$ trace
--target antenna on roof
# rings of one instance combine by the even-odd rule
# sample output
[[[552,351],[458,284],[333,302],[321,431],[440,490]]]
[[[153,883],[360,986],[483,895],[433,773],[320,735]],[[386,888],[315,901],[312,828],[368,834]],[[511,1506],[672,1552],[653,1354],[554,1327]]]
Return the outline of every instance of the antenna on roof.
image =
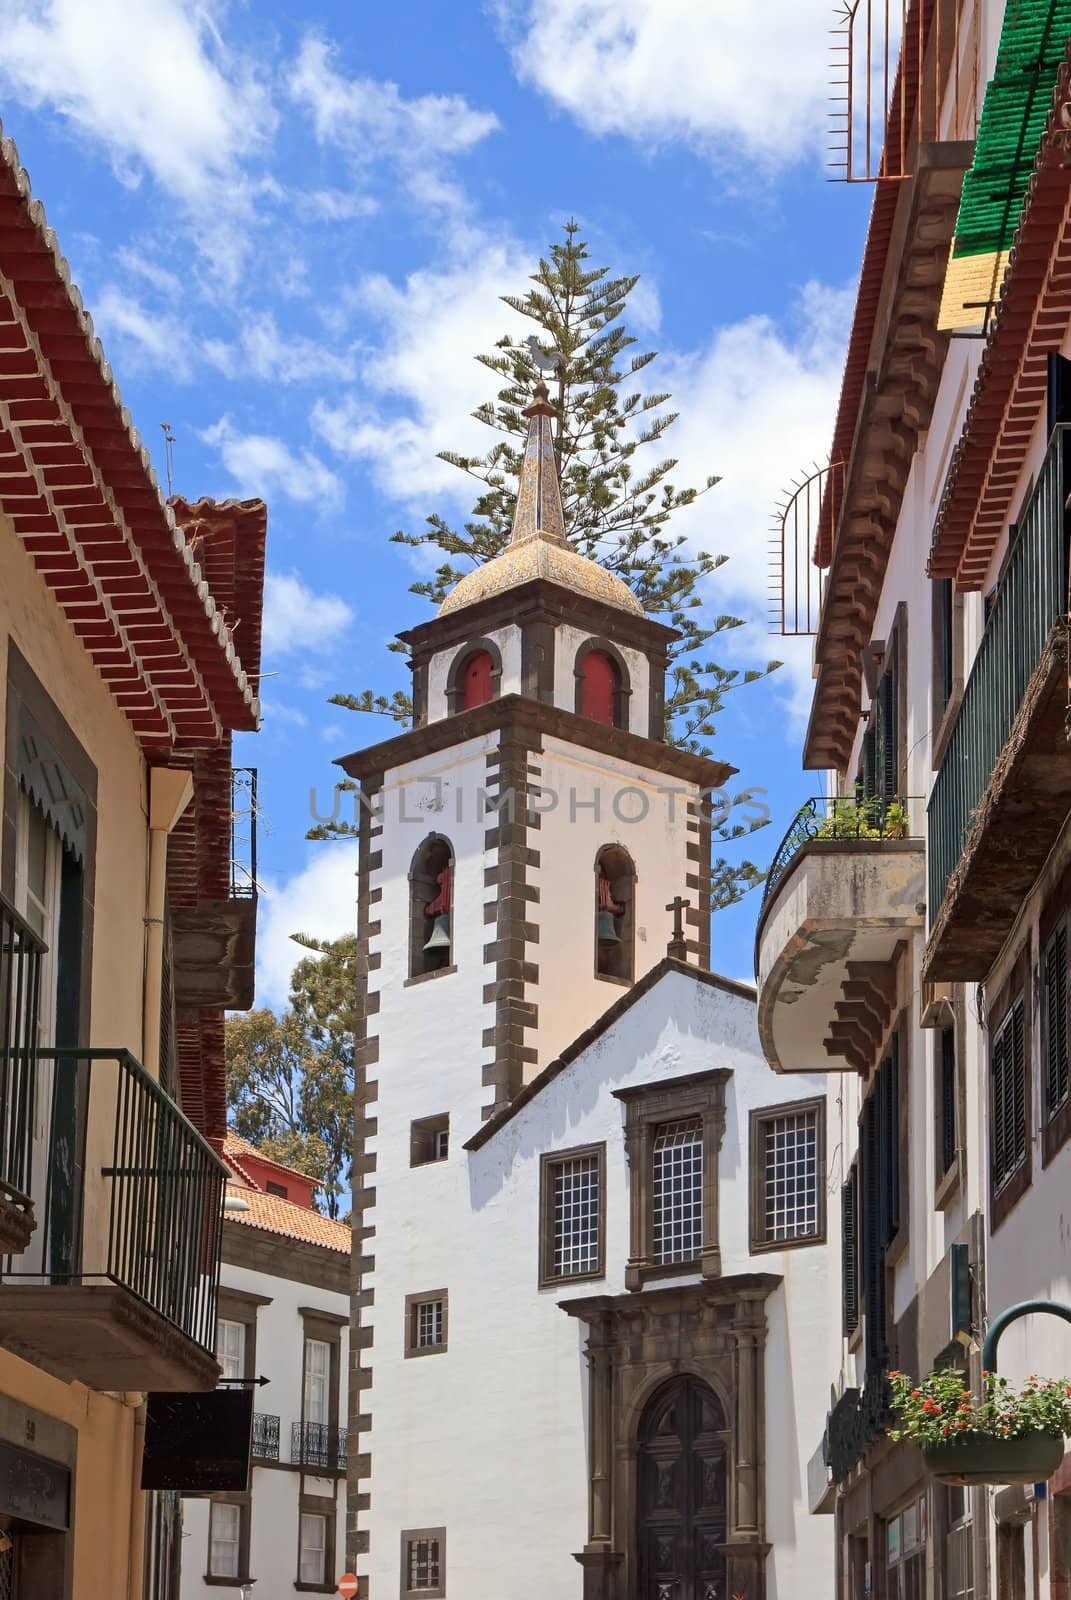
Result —
[[[164,421],[160,425],[164,435],[165,447],[165,467],[167,482],[168,499],[172,498],[173,490],[174,446],[176,441],[169,422]]]

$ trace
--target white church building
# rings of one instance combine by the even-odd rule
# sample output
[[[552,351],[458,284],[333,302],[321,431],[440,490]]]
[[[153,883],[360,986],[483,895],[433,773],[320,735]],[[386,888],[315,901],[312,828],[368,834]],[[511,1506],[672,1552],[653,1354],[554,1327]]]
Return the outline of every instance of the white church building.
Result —
[[[626,584],[566,544],[546,390],[536,389],[512,537],[504,553],[460,581],[434,619],[409,631],[415,710],[414,728],[341,762],[362,790],[359,902],[363,1035],[359,1049],[347,1558],[366,1596],[464,1600],[818,1600],[834,1591],[831,1520],[808,1514],[807,1463],[829,1405],[821,1381],[838,1354],[839,1220],[827,1203],[828,1130],[836,1121],[823,1075],[776,1077],[761,1055],[753,989],[709,972],[710,804],[734,769],[665,744],[663,692],[671,629],[645,616]]]

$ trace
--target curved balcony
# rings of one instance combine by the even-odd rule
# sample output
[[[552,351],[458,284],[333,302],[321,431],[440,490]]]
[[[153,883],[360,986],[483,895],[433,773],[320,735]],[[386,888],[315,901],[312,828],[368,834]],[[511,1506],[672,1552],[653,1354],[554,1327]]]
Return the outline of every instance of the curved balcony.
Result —
[[[922,927],[925,913],[924,847],[921,839],[909,837],[910,802],[880,808],[875,801],[857,806],[823,799],[809,801],[793,820],[770,869],[757,929],[755,956],[760,1037],[768,1064],[776,1071],[868,1070],[875,1058],[896,1005],[894,959],[898,945]]]

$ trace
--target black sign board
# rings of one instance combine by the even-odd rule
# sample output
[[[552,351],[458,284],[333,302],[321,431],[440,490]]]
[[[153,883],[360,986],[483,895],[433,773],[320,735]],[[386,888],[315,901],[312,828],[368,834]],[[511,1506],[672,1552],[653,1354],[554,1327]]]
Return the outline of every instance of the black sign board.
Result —
[[[207,1393],[150,1393],[148,1399],[141,1487],[146,1490],[171,1490],[183,1493],[245,1491],[249,1485],[253,1399],[252,1390],[223,1388]]]
[[[64,1531],[69,1527],[70,1471],[65,1465],[6,1442],[0,1442],[0,1511],[24,1524]]]

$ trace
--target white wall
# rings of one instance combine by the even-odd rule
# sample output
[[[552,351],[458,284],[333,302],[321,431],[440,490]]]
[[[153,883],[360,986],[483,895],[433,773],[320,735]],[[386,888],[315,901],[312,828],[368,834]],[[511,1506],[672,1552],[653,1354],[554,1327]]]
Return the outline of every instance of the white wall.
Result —
[[[497,1596],[522,1591],[547,1600],[576,1600],[581,1579],[572,1553],[582,1548],[587,1529],[586,1386],[583,1327],[558,1308],[568,1286],[538,1289],[539,1160],[541,1153],[601,1139],[607,1142],[607,1268],[605,1281],[580,1285],[576,1292],[617,1294],[624,1290],[628,1184],[620,1105],[610,1091],[718,1066],[733,1069],[720,1165],[720,1231],[724,1272],[784,1272],[786,1285],[769,1299],[767,1525],[778,1546],[770,1559],[770,1600],[831,1592],[831,1525],[806,1513],[806,1464],[823,1427],[828,1392],[814,1376],[834,1363],[828,1308],[835,1291],[828,1264],[838,1259],[838,1215],[830,1205],[830,1245],[755,1257],[748,1255],[747,1172],[749,1108],[823,1091],[822,1080],[775,1078],[760,1057],[752,1003],[671,973],[476,1153],[466,1154],[462,1142],[479,1127],[468,1086],[472,1070],[462,1056],[412,1052],[403,1071],[380,1068],[372,1366],[370,1556],[362,1563],[376,1595],[396,1592],[401,1529],[442,1525],[447,1528],[448,1592],[463,1597]],[[446,1286],[449,1290],[449,1348],[442,1354],[409,1361],[403,1357],[405,1295]],[[450,1160],[414,1170],[409,1167],[409,1121],[428,1110],[430,1099],[453,1107]]]

